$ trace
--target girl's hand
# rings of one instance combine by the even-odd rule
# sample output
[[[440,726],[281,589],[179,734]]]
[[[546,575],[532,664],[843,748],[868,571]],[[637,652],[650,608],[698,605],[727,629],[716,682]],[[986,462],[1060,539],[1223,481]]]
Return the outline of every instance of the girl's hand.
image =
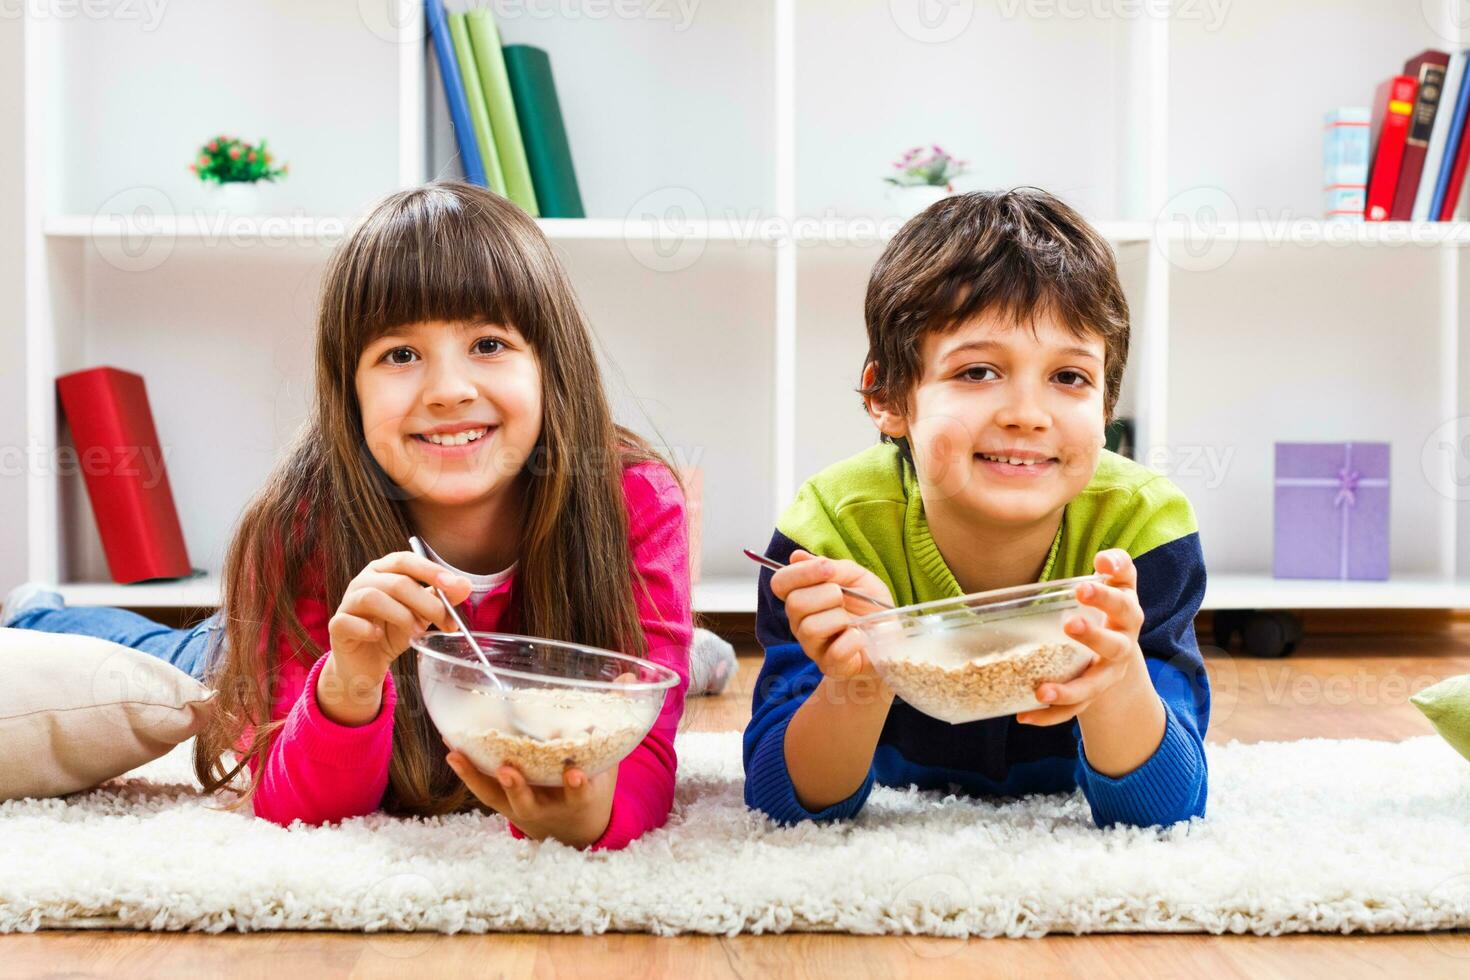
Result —
[[[590,778],[579,768],[569,768],[563,771],[563,788],[531,787],[514,765],[502,765],[493,776],[481,772],[461,752],[450,750],[447,762],[480,801],[505,816],[530,839],[541,840],[550,837],[575,848],[586,848],[601,838],[609,824],[618,766]]]
[[[1119,683],[1134,670],[1147,671],[1138,638],[1145,618],[1136,593],[1137,573],[1131,557],[1123,549],[1113,549],[1095,555],[1095,570],[1110,576],[1107,584],[1084,583],[1076,588],[1080,603],[1104,611],[1106,622],[1099,626],[1081,616],[1071,617],[1065,625],[1068,635],[1095,652],[1093,663],[1078,677],[1063,684],[1042,684],[1037,691],[1037,698],[1051,706],[1018,715],[1018,721],[1029,724],[1048,725],[1063,723],[1083,714],[1096,704],[1104,703],[1112,691],[1125,690]]]
[[[393,661],[409,647],[410,639],[426,631],[430,623],[446,631],[458,630],[446,607],[427,583],[436,584],[452,603],[458,604],[468,598],[472,586],[467,579],[407,550],[373,560],[349,583],[338,609],[329,622],[331,654],[337,672],[349,679],[365,679],[380,685]]]
[[[891,603],[889,591],[876,575],[851,560],[835,560],[819,557],[799,549],[792,552],[790,565],[772,574],[771,588],[776,597],[783,601],[792,632],[809,658],[814,661],[825,676],[840,679],[877,676],[866,655],[865,637],[860,630],[850,625],[854,618],[877,611],[871,603],[846,595],[838,586],[846,586]]]

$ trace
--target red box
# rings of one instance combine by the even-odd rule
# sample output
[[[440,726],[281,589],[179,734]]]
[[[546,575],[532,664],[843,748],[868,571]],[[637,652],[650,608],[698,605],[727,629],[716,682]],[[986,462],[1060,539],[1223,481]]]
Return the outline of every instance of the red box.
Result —
[[[133,583],[153,579],[186,577],[192,573],[144,383],[141,375],[109,367],[99,367],[58,377],[57,388],[71,432],[112,577],[117,583]]]

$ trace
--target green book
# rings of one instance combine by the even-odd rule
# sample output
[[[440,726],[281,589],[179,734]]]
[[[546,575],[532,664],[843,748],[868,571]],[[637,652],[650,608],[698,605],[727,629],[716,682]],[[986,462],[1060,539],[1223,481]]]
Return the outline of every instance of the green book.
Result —
[[[534,217],[540,214],[522,139],[498,32],[492,13],[488,8],[477,8],[466,13],[471,41],[485,101],[488,108],[493,136],[507,187],[507,197]]]
[[[547,52],[534,46],[515,44],[503,46],[503,54],[521,130],[524,147],[542,216],[550,218],[582,218],[586,216],[580,195],[567,136]]]
[[[473,51],[465,13],[449,13],[447,19],[473,125],[476,141],[484,167],[488,188],[502,196],[508,196],[506,182],[493,138],[491,121]]]

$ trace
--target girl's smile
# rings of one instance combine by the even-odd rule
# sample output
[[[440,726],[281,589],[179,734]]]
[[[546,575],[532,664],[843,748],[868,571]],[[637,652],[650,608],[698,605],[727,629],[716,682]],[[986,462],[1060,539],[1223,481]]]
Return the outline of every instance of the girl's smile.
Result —
[[[455,423],[437,426],[432,429],[411,434],[410,439],[421,453],[441,459],[456,459],[469,457],[490,444],[499,427],[483,423]]]

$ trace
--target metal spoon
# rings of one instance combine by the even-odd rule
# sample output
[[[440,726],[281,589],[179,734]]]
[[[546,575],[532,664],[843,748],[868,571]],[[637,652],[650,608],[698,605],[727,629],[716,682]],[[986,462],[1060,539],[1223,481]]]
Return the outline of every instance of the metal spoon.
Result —
[[[864,601],[883,609],[895,609],[893,605],[870,596],[858,590],[838,585],[839,589],[845,594]],[[779,570],[788,566],[776,560],[748,549],[743,549],[744,554],[752,560],[766,568],[774,570]]]
[[[468,644],[484,666],[485,672],[497,689],[506,690],[507,686],[495,673],[488,659],[475,638],[459,614],[455,606],[451,604],[442,590],[435,586],[434,591],[445,605],[456,625],[465,638]],[[432,561],[419,537],[415,535],[409,538],[410,545],[415,554]]]

